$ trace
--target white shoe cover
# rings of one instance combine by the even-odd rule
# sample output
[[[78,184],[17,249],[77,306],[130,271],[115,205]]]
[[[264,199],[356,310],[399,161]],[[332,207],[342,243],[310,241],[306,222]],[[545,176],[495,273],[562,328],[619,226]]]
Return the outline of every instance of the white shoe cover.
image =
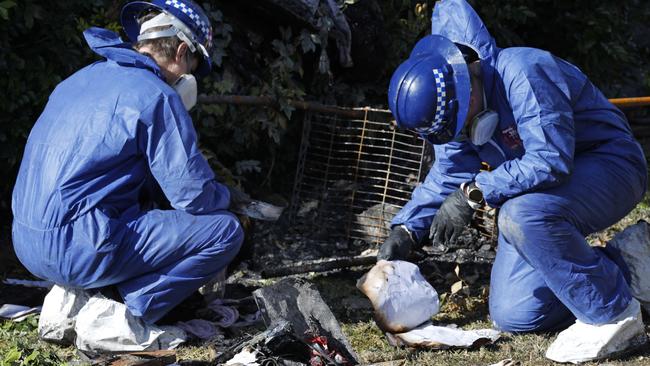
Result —
[[[76,316],[80,310],[88,301],[90,297],[86,291],[79,289],[65,288],[55,284],[45,297],[39,320],[38,329],[39,337],[43,340],[60,344],[69,345],[73,344],[76,335],[74,329]]]
[[[636,348],[646,343],[648,339],[642,322],[640,304],[633,298],[625,312],[618,317],[618,321],[601,325],[590,325],[578,321],[573,325],[561,332],[547,350],[545,357],[557,362],[569,362],[574,364],[616,356]]]
[[[650,313],[650,232],[648,223],[640,220],[637,224],[629,226],[622,231],[616,234],[612,240],[607,245],[618,249],[624,261],[629,268],[631,280],[630,285],[631,292],[633,297],[640,301],[646,312]]]
[[[172,349],[183,343],[187,336],[183,330],[174,326],[159,326],[146,324],[139,318],[132,315],[125,304],[106,298],[99,293],[90,298],[86,304],[79,312],[76,318],[75,329],[77,335],[75,344],[77,348],[83,351],[98,352],[114,352],[123,351],[128,352]]]

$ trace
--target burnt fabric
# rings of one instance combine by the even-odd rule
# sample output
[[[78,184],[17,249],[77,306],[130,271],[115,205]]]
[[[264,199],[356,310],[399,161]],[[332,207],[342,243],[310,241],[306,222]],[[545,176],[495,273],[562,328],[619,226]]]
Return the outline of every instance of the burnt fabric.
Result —
[[[104,58],[76,72],[57,86],[29,136],[12,199],[14,219],[12,232],[15,251],[22,263],[36,276],[53,281],[62,286],[90,289],[116,284],[131,313],[153,323],[224,268],[236,254],[243,239],[243,232],[236,217],[227,211],[230,199],[227,188],[215,180],[214,174],[198,149],[196,132],[179,96],[165,81],[159,68],[152,59],[135,51],[112,31],[92,27],[83,33],[90,47]],[[148,209],[165,200],[172,206],[170,210]]]
[[[432,19],[432,31],[475,50],[479,56],[487,107],[498,113],[499,123],[489,142],[477,147],[464,138],[434,147],[435,161],[423,184],[415,189],[411,199],[394,219],[392,225],[405,225],[420,241],[425,236],[444,199],[464,182],[474,180],[490,206],[500,207],[498,251],[492,274],[491,313],[502,330],[520,331],[548,329],[563,325],[572,314],[585,323],[604,323],[623,312],[632,297],[623,275],[616,263],[620,258],[610,258],[598,249],[589,247],[584,236],[613,224],[629,212],[643,198],[647,182],[646,162],[641,147],[635,140],[625,116],[597,89],[577,67],[543,50],[523,47],[499,49],[480,18],[464,0],[446,0],[436,4]],[[491,171],[481,171],[482,162],[489,164]]]

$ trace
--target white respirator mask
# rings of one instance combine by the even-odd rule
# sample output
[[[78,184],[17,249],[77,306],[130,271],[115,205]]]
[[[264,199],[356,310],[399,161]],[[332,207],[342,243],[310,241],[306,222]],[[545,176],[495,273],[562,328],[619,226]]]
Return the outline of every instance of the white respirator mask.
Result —
[[[172,86],[174,90],[178,93],[182,100],[184,106],[187,111],[191,110],[196,104],[197,100],[198,89],[197,84],[196,78],[188,71],[188,73],[183,74],[176,80]],[[186,52],[186,63],[190,69],[190,54],[188,49]]]
[[[184,106],[187,111],[191,110],[196,104],[198,91],[196,78],[191,74],[183,74],[176,80],[172,86],[181,98]]]
[[[499,123],[499,118],[498,113],[489,109],[484,109],[473,118],[469,132],[469,139],[472,144],[478,146],[485,144],[491,139]],[[483,92],[483,104],[485,108],[487,105],[485,94]]]

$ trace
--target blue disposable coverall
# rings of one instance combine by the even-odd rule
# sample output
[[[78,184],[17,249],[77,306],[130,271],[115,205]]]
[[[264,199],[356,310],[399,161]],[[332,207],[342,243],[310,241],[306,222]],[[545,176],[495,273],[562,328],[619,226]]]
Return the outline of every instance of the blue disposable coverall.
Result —
[[[61,285],[89,289],[115,284],[132,314],[151,324],[222,270],[237,254],[243,240],[243,232],[236,217],[227,211],[230,198],[227,188],[215,180],[214,174],[197,147],[196,132],[179,96],[164,80],[162,73],[152,58],[139,54],[113,32],[92,27],[83,33],[90,47],[105,59],[91,64],[72,75],[57,86],[29,136],[12,198],[14,248],[19,259],[32,274]],[[146,209],[156,192],[162,192],[174,210]]]
[[[488,108],[498,113],[500,122],[490,142],[478,147],[465,140],[434,146],[435,161],[424,182],[414,190],[412,198],[393,220],[392,225],[405,225],[420,240],[427,236],[433,217],[445,198],[465,181],[475,180],[489,205],[500,208],[498,219],[498,251],[492,271],[489,305],[491,317],[496,327],[508,331],[539,331],[556,329],[569,325],[576,317],[583,322],[593,324],[606,323],[624,311],[632,297],[625,279],[629,274],[619,255],[589,246],[584,237],[590,233],[604,229],[624,217],[643,197],[647,183],[646,161],[640,146],[634,139],[625,117],[587,78],[578,68],[540,49],[518,47],[499,49],[480,18],[464,0],[444,0],[436,4],[432,18],[432,32],[474,49],[479,55]],[[480,172],[481,162],[487,162],[493,170]]]

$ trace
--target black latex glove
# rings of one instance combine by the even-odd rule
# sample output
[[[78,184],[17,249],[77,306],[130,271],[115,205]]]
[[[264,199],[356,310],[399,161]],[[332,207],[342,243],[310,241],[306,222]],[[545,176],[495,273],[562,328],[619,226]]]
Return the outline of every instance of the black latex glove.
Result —
[[[455,242],[464,229],[471,221],[474,211],[467,202],[467,197],[460,188],[447,197],[443,202],[440,208],[437,212],[430,227],[430,238],[435,243],[446,245],[451,242]]]
[[[396,226],[391,231],[388,237],[380,248],[377,256],[377,260],[405,260],[407,257],[414,242],[407,230],[400,226]]]

